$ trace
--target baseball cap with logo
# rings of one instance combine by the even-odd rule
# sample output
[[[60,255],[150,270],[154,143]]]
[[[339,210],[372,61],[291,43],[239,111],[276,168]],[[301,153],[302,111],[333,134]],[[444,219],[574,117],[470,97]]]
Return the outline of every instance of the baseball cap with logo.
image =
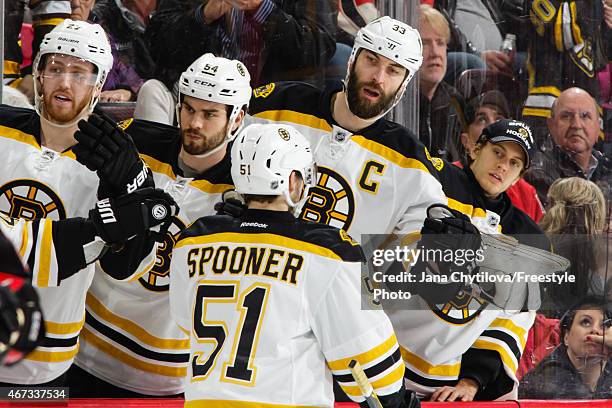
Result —
[[[521,121],[506,119],[502,119],[483,128],[483,132],[480,138],[480,141],[488,141],[494,144],[505,142],[516,142],[525,151],[525,169],[529,168],[531,160],[531,156],[535,151],[535,145],[531,129],[528,125]]]

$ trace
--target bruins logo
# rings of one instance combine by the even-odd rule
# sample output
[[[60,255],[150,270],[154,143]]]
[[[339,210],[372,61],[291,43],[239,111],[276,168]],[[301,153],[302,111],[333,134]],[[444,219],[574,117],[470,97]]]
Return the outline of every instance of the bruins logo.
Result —
[[[17,179],[5,184],[0,187],[0,211],[13,218],[21,218],[31,220],[44,218],[48,218],[57,220],[66,218],[66,213],[64,205],[58,195],[48,186],[35,180],[27,179]]]
[[[426,157],[432,164],[437,171],[441,171],[442,167],[443,169],[444,164],[443,160],[437,157],[432,157],[429,152],[427,148],[425,146],[425,153]]]
[[[430,307],[437,316],[448,323],[460,325],[466,324],[478,316],[488,304],[488,303],[479,300],[464,292],[459,292],[454,299],[445,304],[439,305],[429,304]]]
[[[327,224],[341,229],[348,230],[352,222],[355,209],[355,203],[352,191],[348,183],[344,178],[334,171],[326,167],[320,166],[318,169],[319,178],[317,184],[309,190],[309,195],[303,207],[300,217],[305,220],[310,221]]]
[[[290,140],[290,136],[289,132],[285,129],[284,128],[280,128],[279,127],[278,132],[280,136],[283,140],[288,141]]]
[[[271,83],[254,89],[253,93],[255,98],[265,98],[271,94],[275,88],[275,83]]]
[[[132,123],[134,119],[133,118],[129,118],[121,121],[117,124],[119,128],[125,131],[131,124]]]
[[[176,217],[172,217],[172,222],[165,237],[163,242],[159,246],[157,251],[155,264],[150,272],[139,278],[139,282],[147,289],[156,292],[163,292],[169,290],[170,272],[170,265],[172,254],[172,250],[177,240],[179,233],[186,228],[186,224]]]

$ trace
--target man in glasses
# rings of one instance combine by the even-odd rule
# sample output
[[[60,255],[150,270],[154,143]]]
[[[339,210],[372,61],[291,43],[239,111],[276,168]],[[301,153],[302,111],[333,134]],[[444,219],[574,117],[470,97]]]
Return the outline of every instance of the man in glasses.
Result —
[[[80,21],[65,20],[44,37],[33,66],[35,98],[35,111],[7,106],[0,106],[0,211],[10,217],[34,220],[45,218],[52,220],[77,217],[87,218],[89,211],[97,203],[98,176],[76,160],[71,148],[76,144],[75,134],[79,120],[88,118],[97,102],[103,85],[113,62],[110,45],[105,32],[99,25]],[[57,278],[59,272],[55,251],[46,251],[53,255],[36,259],[30,255],[25,262],[33,261],[33,270],[43,269],[34,283],[38,287],[46,329],[46,334],[41,345],[23,361],[11,367],[3,367],[0,371],[0,383],[56,386],[63,385],[65,372],[69,368],[78,349],[77,339],[83,324],[86,291],[94,275],[93,264],[62,280]],[[127,137],[117,141],[123,147],[117,154],[122,166],[115,169],[115,176],[129,174],[130,185],[106,187],[102,198],[113,198],[153,184],[150,174]],[[65,234],[66,238],[56,241],[51,228],[33,228],[31,240],[43,249],[48,248],[62,249],[78,232]],[[120,256],[109,251],[108,257]],[[113,216],[106,210],[103,217]],[[125,261],[127,265],[138,260]]]

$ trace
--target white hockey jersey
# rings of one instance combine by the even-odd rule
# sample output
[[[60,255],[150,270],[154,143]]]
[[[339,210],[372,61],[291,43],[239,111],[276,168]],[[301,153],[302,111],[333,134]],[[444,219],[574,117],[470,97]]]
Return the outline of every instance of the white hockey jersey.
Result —
[[[240,218],[217,216],[201,218],[180,235],[172,257],[170,292],[172,314],[190,338],[191,349],[188,382],[185,392],[186,407],[278,407],[333,406],[332,376],[354,401],[364,401],[348,369],[351,358],[359,361],[378,395],[387,395],[397,392],[401,387],[404,369],[395,335],[387,316],[380,310],[360,310],[360,262],[364,259],[360,247],[343,231],[323,225],[299,222],[290,212],[247,210]]]
[[[81,346],[75,362],[79,367],[113,385],[136,392],[149,395],[171,395],[183,392],[189,356],[189,339],[178,327],[171,317],[168,293],[170,280],[169,271],[173,247],[179,232],[199,217],[214,214],[214,203],[221,201],[221,192],[233,187],[231,181],[229,155],[220,163],[196,179],[182,177],[177,162],[181,143],[178,128],[147,121],[129,120],[120,124],[133,138],[143,159],[151,169],[156,185],[171,194],[180,207],[180,211],[175,218],[164,243],[158,247],[154,264],[142,263],[143,268],[135,273],[141,278],[128,282],[117,282],[104,273],[96,273],[87,297],[85,326],[81,336]]]
[[[96,202],[97,176],[75,160],[72,151],[58,153],[40,146],[40,124],[38,115],[33,110],[14,108],[3,105],[0,110],[0,211],[13,218],[37,219],[41,218],[56,219],[79,216],[85,217]],[[22,248],[24,258],[34,266],[33,285],[37,287],[45,320],[46,336],[42,344],[24,360],[14,366],[0,368],[0,382],[23,384],[38,384],[48,382],[60,376],[69,368],[78,350],[78,336],[84,322],[85,295],[93,277],[94,269],[92,265],[58,284],[56,259],[53,251],[48,252],[49,257],[39,256],[38,250],[31,250],[33,241],[39,249],[49,248],[52,243],[52,230],[46,221],[34,229],[28,228],[22,230],[31,237],[22,241],[31,243]]]
[[[429,205],[447,202],[439,182],[433,175],[441,162],[439,158],[431,158],[423,145],[405,128],[392,122],[381,119],[356,135],[338,126],[333,119],[330,110],[332,94],[341,89],[331,89],[324,92],[303,83],[289,82],[285,83],[274,83],[255,89],[249,110],[250,116],[249,121],[264,122],[280,122],[292,125],[308,139],[312,146],[319,173],[318,185],[311,189],[301,215],[303,219],[327,224],[343,229],[360,242],[362,234],[406,234],[420,231]]]

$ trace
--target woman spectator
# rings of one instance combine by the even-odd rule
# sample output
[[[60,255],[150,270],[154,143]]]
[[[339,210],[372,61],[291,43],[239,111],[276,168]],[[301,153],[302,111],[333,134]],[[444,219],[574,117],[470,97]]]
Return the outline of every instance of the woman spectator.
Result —
[[[560,323],[562,343],[532,371],[524,377],[519,388],[519,398],[548,399],[603,399],[612,398],[612,381],[610,359],[612,348],[596,340],[602,338],[612,338],[612,332],[610,324],[612,315],[601,297],[586,297],[564,315]]]
[[[540,223],[541,227],[549,237],[556,253],[570,260],[571,264],[571,272],[575,277],[575,283],[553,284],[545,286],[542,312],[548,316],[559,317],[573,304],[578,300],[589,294],[602,296],[605,283],[605,273],[598,272],[602,263],[607,257],[602,253],[604,240],[601,234],[604,230],[606,222],[606,203],[601,189],[593,182],[577,177],[557,179],[551,186],[548,193],[549,208]]]

